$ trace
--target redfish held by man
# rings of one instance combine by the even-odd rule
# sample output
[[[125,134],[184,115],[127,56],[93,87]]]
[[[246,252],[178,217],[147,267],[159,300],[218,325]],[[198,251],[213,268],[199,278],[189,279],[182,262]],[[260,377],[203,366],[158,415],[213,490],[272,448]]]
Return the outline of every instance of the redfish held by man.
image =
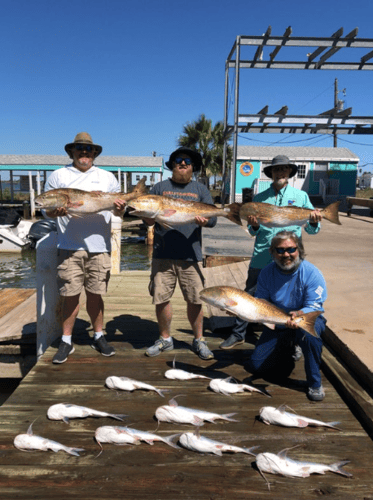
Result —
[[[267,227],[285,227],[294,225],[299,226],[305,225],[310,219],[310,214],[315,210],[311,209],[293,206],[278,206],[266,203],[256,202],[249,202],[242,205],[240,209],[240,218],[246,220],[248,216],[252,216],[256,217],[260,224]],[[320,210],[322,217],[335,224],[341,225],[339,220],[338,209],[340,201],[337,201]]]
[[[109,193],[103,192],[90,192],[78,189],[70,188],[62,188],[50,190],[36,197],[35,202],[36,208],[43,209],[50,211],[59,208],[65,208],[68,214],[74,217],[80,217],[85,216],[102,211],[112,211],[116,208],[114,202],[117,198],[126,202],[146,193],[147,189],[145,185],[146,177],[144,176],[130,193],[121,193],[113,192]]]
[[[200,293],[200,298],[205,302],[217,308],[228,312],[239,317],[245,321],[261,323],[272,329],[277,325],[285,325],[290,318],[290,314],[267,301],[267,300],[254,297],[242,290],[229,286],[216,286],[203,289]],[[322,312],[316,311],[304,314],[294,319],[298,326],[317,338],[314,326],[316,319]]]
[[[233,203],[224,208],[220,208],[212,204],[203,203],[183,200],[160,195],[144,195],[129,201],[127,205],[130,209],[128,213],[135,216],[149,218],[153,219],[162,226],[169,229],[177,225],[191,224],[197,216],[207,218],[221,216],[227,218],[241,227],[246,231],[248,230],[243,226],[239,215],[240,203]]]

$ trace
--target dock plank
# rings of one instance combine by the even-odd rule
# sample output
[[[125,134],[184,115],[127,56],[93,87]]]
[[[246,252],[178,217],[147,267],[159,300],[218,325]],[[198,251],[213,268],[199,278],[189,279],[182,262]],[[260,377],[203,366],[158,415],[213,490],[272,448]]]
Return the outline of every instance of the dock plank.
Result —
[[[220,351],[217,346],[223,339],[212,332],[207,319],[204,334],[215,355],[215,360],[202,361],[190,349],[193,336],[186,315],[186,306],[179,289],[172,300],[174,315],[171,332],[175,340],[175,350],[154,358],[144,357],[144,350],[159,336],[154,309],[147,292],[149,273],[138,274],[135,279],[130,272],[112,278],[105,302],[106,331],[109,339],[116,349],[116,356],[104,358],[89,346],[92,331],[83,305],[74,335],[75,351],[62,366],[50,363],[57,348],[49,347],[0,410],[0,492],[3,499],[65,498],[192,499],[298,499],[311,500],[323,494],[334,500],[347,500],[371,498],[373,487],[372,463],[373,443],[346,403],[323,374],[326,397],[322,403],[308,402],[301,382],[305,379],[303,363],[299,361],[287,384],[282,384],[259,379],[252,382],[266,389],[272,397],[246,393],[231,398],[208,390],[208,381],[201,379],[182,382],[165,379],[164,372],[171,367],[175,354],[177,367],[219,378],[232,376],[241,381],[250,381],[250,375],[243,366],[254,345],[246,343],[231,351]],[[77,404],[113,413],[124,413],[129,415],[125,422],[136,428],[153,432],[157,425],[154,416],[155,409],[176,395],[180,405],[222,413],[236,412],[237,422],[206,424],[201,428],[201,434],[224,442],[245,446],[260,446],[259,451],[276,452],[297,445],[301,445],[289,451],[290,458],[328,463],[346,459],[352,460],[345,468],[355,476],[351,479],[328,473],[301,479],[266,475],[271,484],[271,492],[253,465],[254,457],[241,454],[217,456],[203,455],[183,449],[174,449],[162,443],[127,446],[103,445],[104,452],[97,458],[100,449],[94,439],[95,429],[102,425],[118,425],[117,421],[107,418],[72,419],[70,425],[48,420],[45,413],[50,405],[60,402]],[[341,431],[323,428],[292,429],[266,425],[254,420],[263,405],[277,406],[285,403],[299,414],[327,421],[340,421]],[[14,448],[13,441],[17,434],[24,433],[33,420],[34,433],[86,450],[79,458],[64,453],[40,452],[24,453]],[[164,398],[151,391],[114,391],[105,387],[105,378],[110,375],[127,376],[169,391]],[[191,425],[161,423],[158,432],[163,436],[194,430]]]

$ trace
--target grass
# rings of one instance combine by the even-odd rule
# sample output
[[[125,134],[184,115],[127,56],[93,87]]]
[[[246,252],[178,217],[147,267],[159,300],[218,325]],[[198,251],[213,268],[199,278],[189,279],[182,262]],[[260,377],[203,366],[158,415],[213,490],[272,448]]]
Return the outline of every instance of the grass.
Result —
[[[371,188],[364,188],[366,189],[358,190],[356,192],[356,197],[359,198],[363,198],[368,199],[372,197],[373,197],[373,189]]]

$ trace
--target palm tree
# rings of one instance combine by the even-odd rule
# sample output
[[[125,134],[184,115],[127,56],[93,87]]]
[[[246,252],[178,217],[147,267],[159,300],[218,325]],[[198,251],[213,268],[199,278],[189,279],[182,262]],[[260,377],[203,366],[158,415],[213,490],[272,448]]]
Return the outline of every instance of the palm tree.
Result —
[[[223,122],[218,121],[213,128],[211,120],[206,118],[205,114],[201,114],[197,120],[191,123],[187,123],[183,128],[183,132],[178,139],[178,145],[190,148],[199,152],[202,156],[201,177],[206,177],[208,174],[216,176],[222,174],[223,155],[223,151],[225,139],[229,140],[229,137],[226,138],[224,134],[224,127]]]

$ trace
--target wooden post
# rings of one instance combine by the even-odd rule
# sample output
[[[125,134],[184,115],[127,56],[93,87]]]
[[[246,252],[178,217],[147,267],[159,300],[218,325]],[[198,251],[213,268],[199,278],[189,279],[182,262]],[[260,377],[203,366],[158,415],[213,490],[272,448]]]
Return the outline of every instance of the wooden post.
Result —
[[[153,246],[154,236],[154,225],[150,226],[148,226],[147,231],[146,244],[149,246]]]
[[[122,221],[121,217],[116,216],[112,214],[111,225],[111,274],[120,274],[121,249],[121,239]]]

